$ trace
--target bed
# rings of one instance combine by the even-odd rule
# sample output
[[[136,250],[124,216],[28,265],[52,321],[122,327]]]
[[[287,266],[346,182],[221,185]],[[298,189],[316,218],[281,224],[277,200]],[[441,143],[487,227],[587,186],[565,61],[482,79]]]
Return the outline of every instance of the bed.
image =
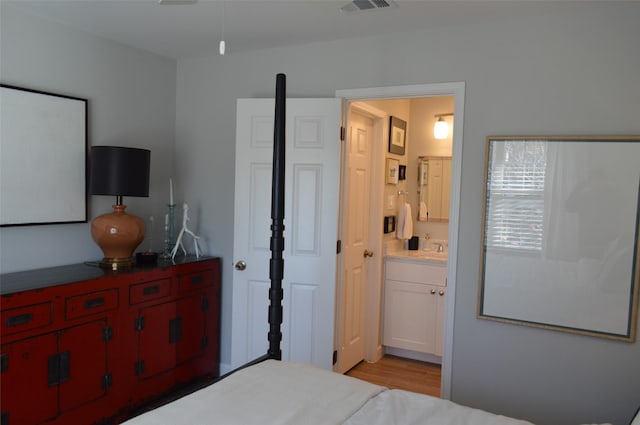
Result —
[[[126,425],[190,425],[223,424],[228,425],[275,424],[308,425],[321,424],[370,425],[415,424],[530,425],[529,422],[514,419],[459,405],[449,401],[425,395],[399,390],[392,390],[313,366],[269,359],[238,371],[216,383],[180,399],[127,421]]]

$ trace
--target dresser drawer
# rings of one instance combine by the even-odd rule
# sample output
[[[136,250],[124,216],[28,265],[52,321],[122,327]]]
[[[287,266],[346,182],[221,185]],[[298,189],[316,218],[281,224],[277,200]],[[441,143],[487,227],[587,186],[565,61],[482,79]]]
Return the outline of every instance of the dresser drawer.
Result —
[[[198,290],[202,288],[211,286],[213,283],[214,275],[212,270],[202,270],[197,272],[187,273],[179,277],[179,293],[183,294]]]
[[[23,307],[2,311],[1,315],[2,325],[2,335],[9,335],[37,328],[52,324],[52,305],[49,301],[44,303]]]
[[[118,289],[109,289],[111,290],[100,291],[92,293],[84,294],[67,298],[65,302],[65,318],[68,320],[79,318],[85,316],[96,314],[115,309],[118,307]]]
[[[129,301],[131,305],[137,304],[165,297],[171,294],[171,278],[166,278],[133,285],[130,286],[129,293]]]

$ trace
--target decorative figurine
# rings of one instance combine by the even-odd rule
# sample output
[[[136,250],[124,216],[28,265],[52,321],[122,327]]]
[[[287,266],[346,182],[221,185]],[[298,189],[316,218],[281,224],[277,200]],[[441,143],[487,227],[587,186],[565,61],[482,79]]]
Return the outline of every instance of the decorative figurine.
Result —
[[[196,258],[199,258],[199,248],[198,241],[200,237],[187,228],[187,224],[189,220],[188,213],[188,207],[187,203],[183,203],[183,216],[182,227],[176,239],[175,246],[174,246],[171,254],[171,258],[174,259],[179,247],[181,248],[185,255],[187,255],[187,252],[182,242],[182,238],[185,233],[193,237],[195,250]]]

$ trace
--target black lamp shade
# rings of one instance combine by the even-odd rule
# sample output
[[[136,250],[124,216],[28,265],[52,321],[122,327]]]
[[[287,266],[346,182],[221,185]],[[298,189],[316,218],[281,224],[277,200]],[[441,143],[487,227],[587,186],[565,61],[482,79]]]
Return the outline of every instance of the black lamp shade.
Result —
[[[150,151],[145,149],[111,146],[92,146],[90,152],[90,168],[89,191],[91,195],[104,195],[149,197],[150,155]]]

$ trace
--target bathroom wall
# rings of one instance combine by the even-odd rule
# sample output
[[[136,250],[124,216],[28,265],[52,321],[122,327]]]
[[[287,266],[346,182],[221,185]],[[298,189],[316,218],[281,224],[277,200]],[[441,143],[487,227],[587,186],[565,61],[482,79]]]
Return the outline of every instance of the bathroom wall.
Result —
[[[411,137],[410,123],[411,103],[409,99],[391,99],[387,100],[378,100],[366,101],[367,104],[385,112],[392,116],[399,118],[407,122],[405,153],[404,155],[395,154],[388,152],[388,139],[385,139],[385,158],[391,158],[399,160],[400,165],[406,165],[408,171],[410,162],[408,161],[410,148],[409,148]],[[384,191],[382,208],[384,216],[393,215],[398,216],[398,210],[404,201],[411,202],[409,196],[402,195],[398,195],[398,191],[408,191],[407,184],[407,180],[403,180],[396,185],[390,184],[384,184],[383,191]],[[396,238],[396,232],[383,234],[383,245],[394,244],[394,248],[403,246]],[[382,222],[380,227],[382,229]]]

